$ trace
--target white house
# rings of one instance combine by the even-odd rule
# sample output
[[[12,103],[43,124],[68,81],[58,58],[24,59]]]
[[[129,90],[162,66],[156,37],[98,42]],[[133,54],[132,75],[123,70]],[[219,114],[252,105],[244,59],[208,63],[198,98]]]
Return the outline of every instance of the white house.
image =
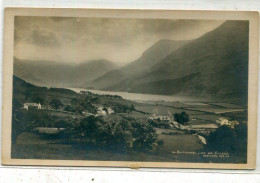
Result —
[[[234,126],[239,124],[239,122],[234,120],[235,121],[231,121],[225,118],[221,117],[222,118],[218,118],[216,121],[217,124],[221,126],[225,125],[230,127],[232,128],[236,127]]]
[[[217,119],[216,122],[218,124],[221,126],[226,125],[228,126],[230,123],[228,119],[221,117]]]
[[[29,110],[29,108],[38,109],[42,109],[41,104],[39,103],[24,103],[24,107],[23,108],[27,110]]]
[[[114,112],[114,110],[112,108],[108,107],[107,108],[108,114],[113,114]]]
[[[171,119],[167,116],[161,116],[154,114],[152,115],[154,116],[149,117],[149,119],[156,120],[164,121],[165,123],[165,121],[169,122],[170,120]]]
[[[111,108],[109,107],[98,106],[97,109],[97,115],[101,116],[105,116],[111,114],[115,113],[113,112],[115,111]]]
[[[108,113],[104,110],[102,109],[104,108],[100,109],[102,108],[98,108],[97,111],[97,115],[100,116],[106,116],[107,114]]]

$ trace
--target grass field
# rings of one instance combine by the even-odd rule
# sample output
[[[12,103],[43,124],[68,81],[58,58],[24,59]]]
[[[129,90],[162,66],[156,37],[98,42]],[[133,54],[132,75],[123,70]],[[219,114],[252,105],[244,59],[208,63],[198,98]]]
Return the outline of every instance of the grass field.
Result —
[[[165,106],[159,105],[143,105],[141,106],[136,106],[137,111],[138,110],[152,114],[164,115],[168,115],[172,116],[175,113],[179,113],[183,111],[184,110],[180,109]]]
[[[175,135],[168,135],[160,134],[158,138],[164,141],[164,145],[161,150],[161,151],[170,152],[179,150],[182,151],[196,151],[202,148],[203,145],[202,144],[198,138],[194,135],[187,134]]]
[[[118,161],[122,160],[129,161],[181,161],[178,156],[172,155],[172,151],[178,151],[176,150],[185,151],[195,151],[201,149],[202,145],[200,141],[196,136],[192,135],[185,134],[181,131],[173,129],[162,129],[156,128],[157,132],[159,135],[159,139],[164,140],[164,145],[157,154],[135,152],[131,151],[127,152],[119,152],[108,150],[106,151],[89,147],[82,147],[74,145],[68,144],[63,144],[63,139],[55,138],[45,138],[46,136],[38,133],[28,132],[22,132],[17,139],[16,144],[12,144],[12,158],[31,159],[57,159],[92,160],[111,160]],[[171,132],[176,132],[181,133],[178,135],[169,135],[161,134],[164,132],[168,133]],[[182,155],[179,157],[188,158]]]
[[[239,105],[227,103],[209,103],[210,105],[219,106],[217,107],[227,108],[240,109],[242,106],[242,108],[246,108],[246,106],[244,105]]]
[[[41,135],[35,133],[27,132],[22,133],[17,140],[17,143],[12,145],[12,158],[31,159],[54,159],[77,160],[98,160],[131,161],[176,161],[173,157],[169,156],[167,157],[163,155],[137,152],[122,152],[103,150],[97,149],[90,147],[86,147],[61,143],[62,140],[56,139],[51,140],[49,139],[45,139],[41,138]]]
[[[172,151],[182,150],[189,151],[194,151],[199,150],[202,146],[197,137],[193,135],[166,135],[160,134],[159,138],[165,141],[163,148],[156,154],[136,152],[132,151],[128,152],[106,151],[89,147],[85,147],[68,144],[62,144],[62,140],[56,139],[45,139],[40,135],[36,133],[25,132],[21,134],[17,140],[17,143],[12,146],[12,158],[31,159],[53,159],[76,160],[94,160],[117,161],[185,161],[185,159],[192,157],[183,155],[177,156],[172,154]],[[195,156],[193,156],[194,160],[192,161],[196,161]]]
[[[215,108],[196,108],[196,110],[203,112],[218,114],[227,113],[232,112],[245,111],[245,109],[234,109],[218,108],[219,109]],[[188,108],[186,109],[190,109],[192,108]]]

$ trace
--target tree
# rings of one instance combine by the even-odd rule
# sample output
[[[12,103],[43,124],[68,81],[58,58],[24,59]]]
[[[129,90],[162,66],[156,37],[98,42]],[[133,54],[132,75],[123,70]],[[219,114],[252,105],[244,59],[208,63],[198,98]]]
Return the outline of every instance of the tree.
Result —
[[[38,103],[43,104],[44,100],[43,98],[37,95],[35,95],[32,97],[32,101]]]
[[[239,123],[241,124],[235,126],[234,130],[237,138],[236,138],[235,142],[236,144],[236,153],[240,153],[246,155],[247,153],[247,125],[243,123]]]
[[[27,100],[32,97],[30,96],[33,96],[33,92],[30,90],[25,90],[23,93],[25,97],[26,101]]]
[[[36,111],[30,111],[15,109],[13,109],[12,118],[12,143],[15,143],[18,136],[22,133],[28,130],[31,130],[37,126],[36,124],[38,123],[40,119],[47,119],[42,115],[44,114],[36,113]]]
[[[75,128],[75,135],[81,142],[85,142],[95,144],[95,138],[97,137],[99,130],[98,131],[99,126],[98,125],[98,121],[102,119],[98,118],[97,118],[93,116],[89,116],[89,117],[82,119],[79,124]]]
[[[134,119],[117,116],[112,118],[89,116],[89,117],[82,119],[79,124],[78,123],[74,129],[75,135],[74,135],[79,143],[84,144],[89,144],[102,148],[123,151],[131,149],[138,151],[148,152],[149,151],[154,151],[158,150],[163,145],[163,141],[158,139],[155,128],[146,122],[138,121],[137,123]]]
[[[29,122],[27,113],[25,111],[21,110],[15,110],[17,111],[13,111],[12,120],[12,134],[11,132],[12,136],[11,139],[13,144],[15,144],[16,141],[18,136],[23,132],[27,130],[32,123],[30,122]]]
[[[99,130],[99,134],[96,139],[97,143],[98,144],[103,147],[111,149],[116,149],[122,151],[126,150],[130,148],[131,135],[129,132],[128,120],[127,122],[126,120],[119,117],[117,116],[112,118],[104,118],[101,122],[101,124]]]
[[[155,129],[151,124],[142,122],[133,122],[132,124],[132,128],[131,133],[134,140],[133,139],[132,147],[134,150],[146,152],[148,151],[157,150],[163,145],[163,141],[162,140],[158,140],[158,136]]]
[[[113,119],[97,117],[93,116],[89,116],[89,117],[82,119],[79,124],[75,127],[75,136],[79,141],[80,143],[85,144],[89,144],[97,146],[99,148],[105,148],[114,149],[116,148],[122,150],[128,149],[130,146],[130,140],[131,136],[127,132],[130,128],[126,125],[125,121],[120,118],[113,118]]]
[[[13,98],[12,105],[13,111],[23,107],[22,103],[19,99]]]
[[[62,102],[58,99],[53,99],[50,103],[51,107],[57,110],[58,109],[62,107],[63,106]]]
[[[64,110],[70,112],[74,112],[73,108],[69,105],[66,105],[64,108]]]
[[[135,108],[133,104],[130,106],[130,110],[132,111],[135,111]]]
[[[214,151],[216,150],[222,152],[228,151],[229,152],[233,152],[235,149],[235,142],[234,144],[235,135],[234,130],[233,130],[229,127],[225,125],[224,125],[220,127],[214,132],[210,133],[210,134],[207,138],[207,149]]]
[[[180,113],[175,113],[174,116],[174,120],[178,122],[180,124],[185,125],[189,120],[189,115],[185,112],[184,111]]]
[[[115,103],[117,104],[115,104],[111,107],[115,112],[116,113],[129,113],[133,111],[134,110],[134,106],[124,105],[126,104]]]
[[[239,154],[246,157],[247,149],[247,125],[245,124],[240,124],[235,126],[235,128],[231,128],[228,126],[224,125],[220,127],[215,131],[210,133],[210,135],[206,138],[207,142],[206,149],[212,151],[227,152],[238,155]]]

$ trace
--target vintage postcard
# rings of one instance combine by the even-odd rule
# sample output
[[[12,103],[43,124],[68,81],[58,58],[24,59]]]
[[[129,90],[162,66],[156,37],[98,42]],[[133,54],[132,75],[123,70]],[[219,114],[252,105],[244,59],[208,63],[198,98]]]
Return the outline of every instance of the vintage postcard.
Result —
[[[2,164],[8,165],[88,166],[129,167],[191,168],[254,169],[256,158],[257,97],[258,57],[258,42],[259,38],[258,27],[259,16],[257,12],[221,11],[131,10],[76,9],[6,8],[5,13],[4,38],[4,64],[2,139]]]

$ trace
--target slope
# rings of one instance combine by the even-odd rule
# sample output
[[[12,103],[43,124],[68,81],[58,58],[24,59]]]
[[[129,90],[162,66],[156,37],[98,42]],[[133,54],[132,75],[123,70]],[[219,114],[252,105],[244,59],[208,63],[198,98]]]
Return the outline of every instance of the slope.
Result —
[[[227,21],[214,30],[187,44],[172,53],[153,66],[149,72],[137,77],[133,77],[127,80],[122,81],[116,85],[105,88],[106,90],[139,92],[144,93],[151,93],[164,94],[166,89],[168,94],[180,94],[184,95],[205,97],[209,99],[218,100],[226,100],[241,103],[246,103],[247,99],[248,71],[248,21]],[[184,82],[180,85],[176,85],[169,88],[172,83],[162,81],[173,80],[179,78],[186,77],[195,73],[199,73],[187,82]],[[155,80],[165,84],[160,86],[154,84]],[[157,90],[159,86],[161,90]]]
[[[125,66],[119,69],[113,70],[109,72],[98,78],[90,83],[87,83],[86,86],[90,85],[96,88],[97,89],[104,88],[115,84],[125,79],[130,78],[134,76],[138,76],[144,73],[149,71],[154,65],[173,51],[177,49],[190,42],[190,41],[185,40],[179,41],[169,40],[163,39],[165,40],[160,40],[154,44],[143,53],[141,57]]]

